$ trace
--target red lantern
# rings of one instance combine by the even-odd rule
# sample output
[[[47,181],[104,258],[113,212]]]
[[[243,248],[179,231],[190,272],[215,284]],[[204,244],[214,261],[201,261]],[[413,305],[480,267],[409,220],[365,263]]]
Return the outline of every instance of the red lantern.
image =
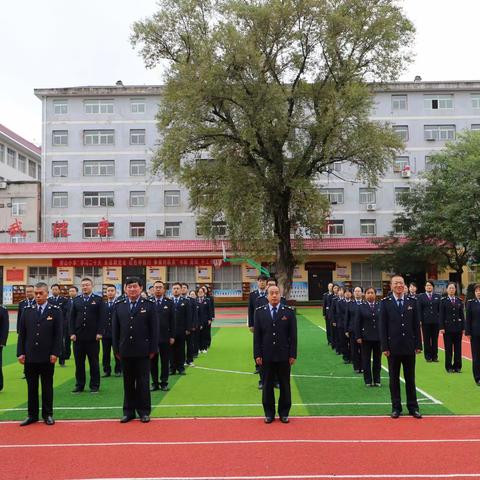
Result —
[[[26,233],[23,229],[22,226],[22,222],[16,218],[15,222],[10,225],[7,230],[8,234],[12,237],[17,236],[26,237]]]
[[[61,221],[56,221],[53,225],[53,237],[56,238],[65,238],[71,235],[68,232],[68,222],[67,222],[63,220],[60,222]]]
[[[102,218],[102,220],[98,222],[97,232],[100,237],[108,237],[112,234],[111,233],[109,229],[109,222],[106,218]]]

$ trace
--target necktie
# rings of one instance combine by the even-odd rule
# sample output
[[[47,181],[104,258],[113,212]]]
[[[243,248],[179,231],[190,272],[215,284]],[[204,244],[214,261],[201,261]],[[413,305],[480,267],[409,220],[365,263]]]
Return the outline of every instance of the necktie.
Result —
[[[111,309],[112,303],[113,302],[108,302],[108,308]]]
[[[432,296],[431,294],[428,294],[428,298],[431,302]]]
[[[156,304],[157,302],[157,306],[160,306],[161,304],[161,300],[159,299],[158,298]]]
[[[89,298],[89,296],[84,295],[83,299],[84,297],[84,302],[88,302]]]
[[[39,319],[40,318],[42,314],[42,308],[39,304],[37,311],[37,315]]]
[[[130,302],[130,311],[131,313],[134,309],[136,305],[136,302]]]
[[[374,303],[370,303],[370,307],[373,311],[374,309]]]
[[[178,302],[178,298],[176,297],[175,296],[174,302],[175,304],[175,308],[177,306]]]
[[[403,306],[403,301],[402,299],[398,299],[398,301],[397,301],[399,309],[401,310]]]
[[[454,297],[450,297],[450,300],[453,305],[455,302],[455,298]]]
[[[275,322],[276,318],[277,308],[275,307],[273,307],[272,310],[272,318]]]

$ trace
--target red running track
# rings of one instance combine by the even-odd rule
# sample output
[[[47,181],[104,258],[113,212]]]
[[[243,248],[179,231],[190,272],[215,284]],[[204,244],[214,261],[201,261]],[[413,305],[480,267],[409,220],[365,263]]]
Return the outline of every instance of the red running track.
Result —
[[[40,423],[21,428],[16,423],[0,423],[0,459],[2,480],[21,479],[162,478],[247,478],[251,479],[330,478],[457,478],[480,478],[480,417],[431,417],[418,420],[408,417],[397,420],[381,417],[293,418],[288,426],[277,421],[266,426],[261,419],[160,419],[144,425],[137,421],[124,425],[111,421],[58,422],[53,428]]]

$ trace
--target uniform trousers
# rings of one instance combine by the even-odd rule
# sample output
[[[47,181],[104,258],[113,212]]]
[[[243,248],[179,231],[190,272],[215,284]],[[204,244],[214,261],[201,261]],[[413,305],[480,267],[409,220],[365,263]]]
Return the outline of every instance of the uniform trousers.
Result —
[[[409,355],[391,355],[388,358],[390,385],[390,390],[392,406],[392,410],[402,411],[400,387],[400,370],[403,365],[403,373],[405,381],[405,385],[407,398],[407,406],[409,413],[418,409],[418,405],[416,393],[415,378],[415,365],[416,359],[415,354]]]
[[[374,341],[362,340],[361,348],[362,362],[362,366],[365,384],[370,384],[374,383],[381,384],[381,354],[382,356],[380,341]]]
[[[98,389],[100,385],[99,356],[99,342],[94,340],[92,341],[77,341],[74,342],[73,348],[76,368],[75,374],[76,378],[76,388],[84,389],[86,381],[85,362],[88,357],[90,372],[90,381],[89,385],[90,389]]]
[[[39,381],[41,384],[42,408],[42,417],[44,420],[48,416],[53,416],[53,386],[54,364],[50,363],[33,363],[25,362],[25,375],[27,383],[28,393],[28,416],[37,419],[39,418]]]
[[[102,338],[102,364],[103,370],[105,374],[111,374],[112,369],[111,368],[112,338]],[[114,363],[115,361],[114,370],[116,374],[121,373],[121,362],[114,355]]]
[[[266,417],[274,417],[276,409],[275,403],[274,384],[278,378],[280,392],[278,404],[278,413],[280,417],[288,417],[291,406],[290,368],[289,361],[280,361],[276,362],[263,360],[262,369],[263,383],[262,400],[263,406]]]
[[[475,382],[480,382],[480,336],[472,335],[470,339],[472,355],[472,366],[473,374]]]
[[[175,341],[173,345],[170,345],[170,373],[181,372],[185,371],[185,350],[186,334],[179,334],[175,336]]]
[[[154,356],[151,360],[151,373],[152,385],[157,386],[166,387],[168,383],[170,367],[169,354],[170,347],[168,342],[161,342],[159,345],[159,353]],[[160,381],[159,378],[159,359],[160,361]]]
[[[452,369],[457,370],[461,370],[462,366],[462,332],[444,332],[445,358],[445,369],[448,371]],[[453,356],[453,364],[452,361],[452,354]]]
[[[140,416],[150,415],[151,409],[151,399],[149,386],[150,360],[148,356],[144,357],[122,357],[121,361],[123,373],[124,393],[124,397],[123,412],[125,416],[135,416],[135,411]]]
[[[424,356],[426,360],[437,360],[438,356],[438,342],[439,328],[438,324],[433,323],[429,324],[422,323],[422,330],[424,349]]]

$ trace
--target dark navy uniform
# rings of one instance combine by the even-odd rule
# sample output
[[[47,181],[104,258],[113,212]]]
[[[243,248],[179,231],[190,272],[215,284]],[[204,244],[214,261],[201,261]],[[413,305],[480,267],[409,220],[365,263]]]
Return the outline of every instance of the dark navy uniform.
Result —
[[[424,347],[424,356],[427,361],[438,361],[438,345],[439,323],[439,310],[441,298],[440,295],[433,293],[430,294],[422,293],[417,298],[419,309],[421,326],[422,330]]]
[[[280,392],[278,407],[278,413],[280,417],[288,417],[291,406],[290,371],[291,367],[289,361],[290,357],[296,359],[297,355],[297,323],[294,308],[279,304],[274,312],[270,310],[270,305],[257,308],[255,312],[254,329],[254,358],[262,358],[263,364],[263,379],[264,377],[262,400],[265,416],[274,418],[275,414],[274,379],[276,374],[279,382]]]
[[[66,360],[70,358],[71,354],[71,343],[69,335],[68,321],[69,307],[69,301],[66,297],[60,296],[55,296],[51,295],[53,296],[48,297],[48,302],[59,307],[61,309],[64,321],[63,328],[62,353],[59,359],[59,364],[64,365]]]
[[[151,399],[149,386],[150,358],[158,352],[159,334],[159,324],[155,304],[149,300],[139,297],[135,302],[125,299],[116,303],[113,310],[112,327],[113,347],[115,354],[120,356],[123,371],[124,393],[124,399],[123,412],[125,416],[134,418],[136,411],[142,417],[151,414]]]
[[[334,309],[333,314],[334,322],[336,326],[336,333],[337,337],[336,342],[336,348],[337,354],[342,355],[344,362],[349,363],[350,361],[350,351],[348,339],[345,334],[345,318],[347,306],[347,302],[344,298],[340,298],[334,305]]]
[[[198,349],[196,344],[196,340],[198,324],[198,310],[196,300],[189,297],[183,296],[184,300],[188,303],[191,313],[191,327],[192,328],[188,329],[190,333],[186,336],[186,345],[187,349],[186,354],[186,363],[193,363],[194,357],[196,355],[198,355]]]
[[[352,298],[350,302],[346,302],[346,308],[344,321],[345,331],[348,334],[347,343],[349,347],[349,358],[352,363],[354,371],[357,373],[362,373],[361,348],[360,344],[357,343],[355,337],[355,318],[357,309],[362,302],[362,300],[358,301]]]
[[[83,391],[86,382],[85,365],[86,356],[88,357],[90,372],[90,382],[89,386],[91,390],[97,391],[100,385],[99,356],[99,343],[96,339],[97,335],[102,335],[105,329],[106,309],[105,303],[101,297],[92,293],[90,296],[81,295],[73,299],[70,311],[69,325],[70,335],[76,335],[73,348],[74,352],[76,369],[76,391]]]
[[[192,327],[192,311],[191,304],[183,297],[178,297],[177,299],[173,298],[174,306],[175,342],[170,347],[170,374],[174,375],[177,371],[180,375],[185,373],[185,349],[186,331],[190,332]]]
[[[392,407],[394,411],[402,412],[400,389],[400,369],[403,364],[404,375],[407,399],[407,408],[410,413],[418,410],[415,382],[415,371],[416,351],[422,351],[419,316],[417,300],[406,296],[401,299],[401,306],[399,306],[395,295],[390,295],[381,301],[380,312],[380,332],[381,348],[383,352],[390,351],[388,358]]]
[[[331,342],[330,340],[332,350],[337,351],[337,337],[336,326],[334,316],[337,302],[341,299],[336,295],[332,295],[330,302],[329,310],[327,312],[326,323],[330,324],[330,328]]]
[[[334,295],[332,292],[326,292],[323,296],[322,308],[324,320],[325,320],[326,331],[327,341],[330,346],[331,344],[331,326],[330,322],[327,321],[328,317],[328,313],[330,308],[331,301]]]
[[[211,332],[212,324],[215,319],[215,301],[213,295],[207,293],[206,298],[209,304],[210,311],[211,323],[207,326],[205,334],[206,341],[207,345],[206,350],[210,349],[212,337]]]
[[[249,329],[254,329],[254,323],[255,311],[257,307],[257,301],[259,297],[266,298],[266,290],[262,291],[257,289],[249,293],[248,308],[248,325]],[[260,368],[255,362],[255,373],[260,373]],[[261,385],[261,380],[259,382]]]
[[[203,351],[208,350],[210,343],[210,336],[211,322],[213,321],[211,303],[211,298],[206,296],[204,297],[199,297],[197,301],[198,301],[198,312],[199,334],[199,350]]]
[[[480,384],[480,302],[477,298],[468,300],[466,308],[465,335],[470,337],[472,356],[472,366],[474,379],[477,384]]]
[[[18,335],[19,331],[20,319],[24,309],[29,306],[33,306],[37,304],[34,298],[30,300],[26,298],[25,299],[20,302],[19,302],[18,306],[17,315],[16,329]]]
[[[459,372],[462,367],[462,341],[464,326],[464,305],[460,298],[456,297],[443,297],[440,302],[440,310],[439,314],[440,330],[444,330],[445,362],[445,369],[449,372]],[[453,355],[453,364],[452,361],[452,353]]]
[[[114,305],[117,300],[116,298],[112,301],[105,300],[105,309],[106,318],[104,331],[102,337],[102,363],[103,371],[106,376],[110,376],[112,371],[111,366],[112,338],[112,323],[113,311]],[[114,363],[115,361],[114,370],[115,374],[120,375],[121,373],[121,363],[114,354]]]
[[[0,391],[2,390],[4,385],[4,381],[2,367],[2,353],[3,349],[6,345],[9,331],[9,315],[7,310],[2,306],[0,306]],[[18,323],[17,325],[17,332],[18,330]]]
[[[170,339],[175,337],[174,309],[173,301],[164,296],[160,298],[153,297],[153,302],[156,308],[159,327],[159,335],[158,352],[151,360],[151,371],[152,385],[153,389],[163,388],[167,388],[169,376],[169,361]],[[159,357],[161,366],[160,369],[160,380],[159,377]]]
[[[376,302],[370,303],[365,301],[360,304],[356,310],[354,323],[355,339],[361,339],[361,354],[364,379],[366,385],[380,385],[381,381],[381,352],[379,325],[380,309],[380,303]]]
[[[53,415],[53,387],[54,365],[51,361],[51,355],[58,357],[62,354],[63,324],[63,316],[60,307],[45,302],[41,307],[37,305],[24,308],[20,321],[19,333],[17,345],[17,357],[25,355],[25,373],[28,389],[28,416],[37,420],[39,416],[39,407],[38,388],[40,379],[42,390],[42,419]],[[37,310],[42,307],[42,314]]]

